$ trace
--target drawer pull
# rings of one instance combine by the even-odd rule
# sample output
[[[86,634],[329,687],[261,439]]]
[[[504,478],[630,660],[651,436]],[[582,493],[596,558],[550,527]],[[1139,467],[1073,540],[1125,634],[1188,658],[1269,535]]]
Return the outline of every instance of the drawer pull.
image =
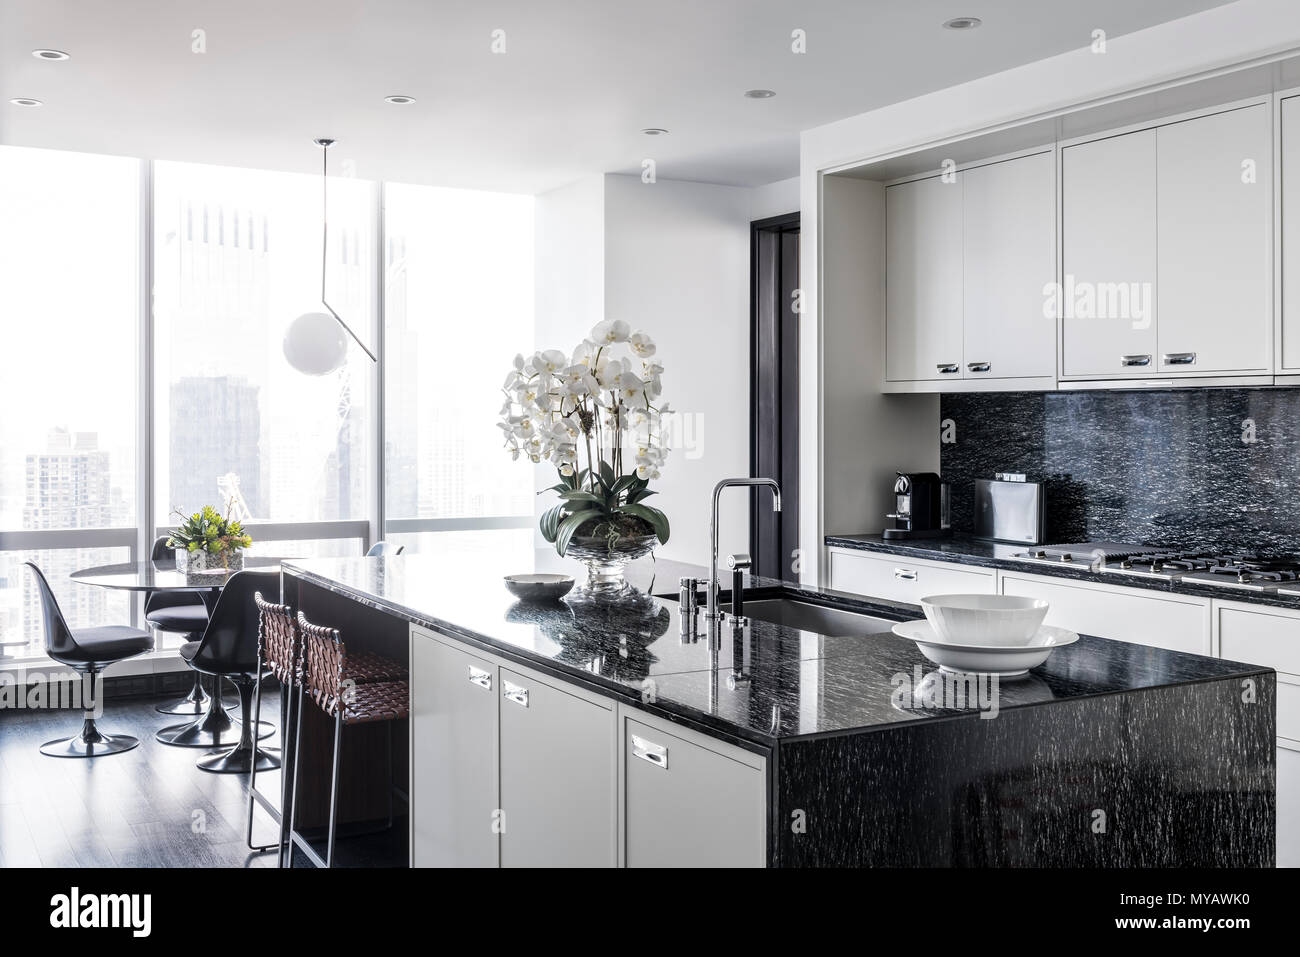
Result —
[[[504,698],[523,707],[527,708],[529,693],[527,688],[516,685],[508,681],[503,680],[503,694]]]
[[[662,769],[668,769],[668,750],[666,746],[656,744],[633,733],[631,737],[633,756],[646,761]]]
[[[894,575],[895,579],[909,581],[917,581],[917,572],[913,569],[894,567]]]
[[[1150,354],[1135,354],[1131,355],[1122,355],[1120,360],[1122,366],[1129,367],[1142,366],[1146,366],[1150,365],[1152,357]]]
[[[960,367],[958,363],[941,363],[936,365],[937,371],[941,374],[956,374],[960,372]]]
[[[468,666],[468,678],[470,682],[491,691],[492,683],[490,672],[473,666]]]
[[[969,371],[977,373],[988,373],[991,369],[991,362],[972,362],[967,365]]]
[[[1168,353],[1163,356],[1163,360],[1166,365],[1195,365],[1197,358],[1197,353],[1193,352],[1185,352],[1183,353]]]

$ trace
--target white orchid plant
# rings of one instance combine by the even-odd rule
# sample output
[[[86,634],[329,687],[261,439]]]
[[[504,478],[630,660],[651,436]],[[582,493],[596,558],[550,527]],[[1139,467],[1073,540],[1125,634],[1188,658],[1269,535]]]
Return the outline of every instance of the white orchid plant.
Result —
[[[513,459],[555,465],[561,481],[547,490],[557,492],[561,501],[542,516],[539,529],[563,556],[574,536],[604,540],[612,552],[622,538],[654,534],[662,544],[669,540],[669,522],[663,511],[645,504],[651,480],[658,479],[668,451],[664,440],[663,417],[672,411],[666,403],[660,403],[662,366],[655,358],[656,346],[646,333],[632,331],[626,322],[615,320],[600,322],[569,356],[558,350],[539,351],[528,358],[517,354],[503,387],[506,398],[500,412],[506,447]]]

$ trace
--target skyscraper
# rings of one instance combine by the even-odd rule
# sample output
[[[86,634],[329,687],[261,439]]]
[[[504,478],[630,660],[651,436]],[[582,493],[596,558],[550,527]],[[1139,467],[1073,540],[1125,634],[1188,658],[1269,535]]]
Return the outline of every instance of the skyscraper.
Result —
[[[168,505],[188,515],[206,504],[225,507],[217,483],[230,472],[235,475],[244,500],[254,518],[266,515],[260,446],[261,426],[259,389],[242,376],[190,376],[177,379],[170,387],[170,415],[169,450],[171,500]]]
[[[33,530],[110,527],[123,519],[111,498],[109,453],[98,448],[98,434],[91,432],[73,432],[61,427],[48,432],[46,451],[26,455],[23,528]],[[108,550],[61,549],[35,551],[28,556],[57,588],[80,565],[111,561]],[[104,589],[79,587],[64,591],[60,589],[60,606],[67,621],[76,623],[104,619],[109,599]],[[38,591],[30,574],[23,574],[23,636],[32,642],[41,638],[43,618]]]

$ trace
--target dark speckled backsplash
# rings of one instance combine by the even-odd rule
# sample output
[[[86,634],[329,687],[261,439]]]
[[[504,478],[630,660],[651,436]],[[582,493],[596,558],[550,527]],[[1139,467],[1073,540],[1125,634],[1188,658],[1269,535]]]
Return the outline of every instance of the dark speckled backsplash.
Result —
[[[1187,547],[1241,548],[1262,552],[1300,552],[1300,388],[1238,389],[1192,388],[1160,391],[1091,391],[1038,393],[948,394],[941,398],[941,419],[955,422],[955,442],[941,444],[942,474],[952,482],[953,526],[959,533],[972,530],[973,480],[1002,471],[1027,473],[1029,478],[1047,480],[1047,541],[1109,540]]]

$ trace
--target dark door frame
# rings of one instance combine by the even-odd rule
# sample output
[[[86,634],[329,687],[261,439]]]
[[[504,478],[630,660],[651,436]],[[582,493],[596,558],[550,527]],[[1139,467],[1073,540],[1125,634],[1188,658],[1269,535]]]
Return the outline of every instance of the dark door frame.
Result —
[[[749,397],[750,419],[750,475],[757,475],[762,430],[757,417],[759,406],[759,388],[763,370],[760,352],[760,323],[764,306],[779,308],[785,306],[783,292],[782,256],[761,255],[763,241],[776,239],[778,252],[780,234],[798,233],[802,217],[798,211],[751,222],[750,369]],[[751,495],[749,520],[751,545],[754,551],[755,572],[768,577],[785,578],[790,570],[784,561],[779,559],[780,567],[774,569],[765,566],[764,554],[774,527],[770,519],[761,523],[760,515],[771,516],[770,505],[764,495]],[[783,504],[792,514],[783,517],[797,521],[797,488],[790,488]],[[793,455],[793,468],[797,469],[798,447],[788,448],[782,442],[781,453],[783,467]],[[794,275],[798,275],[796,262]]]

